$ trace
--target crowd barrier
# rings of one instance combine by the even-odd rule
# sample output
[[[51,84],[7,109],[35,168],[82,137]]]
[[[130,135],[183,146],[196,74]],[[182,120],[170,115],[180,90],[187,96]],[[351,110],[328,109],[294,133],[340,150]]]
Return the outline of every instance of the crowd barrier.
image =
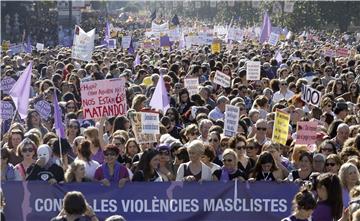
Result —
[[[291,213],[291,202],[299,187],[298,185],[291,183],[262,182],[246,183],[234,181],[226,183],[218,182],[189,183],[175,182],[150,183],[144,182],[137,182],[126,184],[122,189],[116,186],[106,187],[98,183],[66,184],[58,184],[52,185],[39,181],[31,182],[3,182],[2,187],[6,204],[4,210],[7,221],[47,221],[58,214],[61,207],[64,194],[74,190],[82,192],[100,220],[115,214],[123,215],[129,221],[160,221],[164,220],[181,221],[191,220],[204,221],[234,220],[239,221],[259,220],[264,221],[277,221]]]

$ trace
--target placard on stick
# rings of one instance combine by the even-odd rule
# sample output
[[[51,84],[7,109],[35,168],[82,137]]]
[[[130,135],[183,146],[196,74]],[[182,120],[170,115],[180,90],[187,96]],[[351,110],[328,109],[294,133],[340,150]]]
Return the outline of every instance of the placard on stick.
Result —
[[[247,68],[246,75],[246,80],[260,80],[260,62],[258,61],[248,61],[246,64]]]

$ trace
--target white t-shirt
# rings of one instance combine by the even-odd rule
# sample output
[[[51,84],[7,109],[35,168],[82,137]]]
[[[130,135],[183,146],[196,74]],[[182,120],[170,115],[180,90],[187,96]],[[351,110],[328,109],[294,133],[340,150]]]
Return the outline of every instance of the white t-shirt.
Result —
[[[278,102],[283,99],[287,100],[286,101],[290,99],[295,94],[292,91],[288,90],[287,90],[285,94],[285,95],[281,93],[279,92],[281,91],[276,91],[278,92],[274,93],[272,101],[274,104]]]
[[[86,162],[77,158],[75,160],[83,162],[85,165],[85,176],[90,179],[93,180],[94,178],[95,173],[96,169],[101,165],[96,161],[92,160],[88,162]]]

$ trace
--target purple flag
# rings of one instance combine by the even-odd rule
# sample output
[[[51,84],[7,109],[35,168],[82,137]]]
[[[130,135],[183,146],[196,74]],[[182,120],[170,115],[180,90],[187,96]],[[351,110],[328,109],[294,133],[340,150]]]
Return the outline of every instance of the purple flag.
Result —
[[[135,53],[135,49],[133,43],[133,38],[131,38],[130,45],[128,49],[128,51],[130,54],[134,54]]]
[[[105,36],[104,40],[107,44],[108,45],[109,45],[110,33],[110,24],[107,20],[106,22],[105,32]]]
[[[160,47],[170,47],[171,45],[169,37],[166,35],[165,36],[161,36],[160,39]]]
[[[53,99],[54,111],[54,124],[56,133],[59,138],[66,138],[64,130],[64,127],[62,123],[62,116],[58,101],[57,96],[57,94],[55,90],[54,91]]]
[[[139,54],[137,54],[135,58],[134,65],[134,67],[141,64],[141,62]]]
[[[271,27],[272,29],[270,18],[268,15],[267,10],[264,15],[263,24],[262,23],[262,28],[259,41],[261,42],[259,43],[262,43],[266,41],[268,41],[269,38],[271,33]]]
[[[13,86],[9,93],[9,94],[12,98],[12,99],[21,118],[21,119],[25,119],[27,116],[29,103],[30,89],[31,84],[32,68],[32,60],[29,65],[27,67]]]
[[[160,77],[158,81],[154,92],[150,102],[150,106],[153,108],[159,109],[163,111],[164,114],[169,107],[170,109],[170,103],[167,90],[166,89],[162,74]]]
[[[31,39],[30,34],[27,39],[27,43],[25,48],[25,52],[28,53],[32,53]]]

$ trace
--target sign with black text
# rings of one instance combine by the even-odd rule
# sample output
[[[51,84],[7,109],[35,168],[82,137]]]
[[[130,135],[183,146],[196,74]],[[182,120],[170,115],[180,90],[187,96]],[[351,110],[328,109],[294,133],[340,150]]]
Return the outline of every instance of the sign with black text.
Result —
[[[314,106],[319,106],[321,99],[321,92],[306,85],[303,85],[302,90],[302,95],[301,97],[304,102],[308,104],[310,104]]]

